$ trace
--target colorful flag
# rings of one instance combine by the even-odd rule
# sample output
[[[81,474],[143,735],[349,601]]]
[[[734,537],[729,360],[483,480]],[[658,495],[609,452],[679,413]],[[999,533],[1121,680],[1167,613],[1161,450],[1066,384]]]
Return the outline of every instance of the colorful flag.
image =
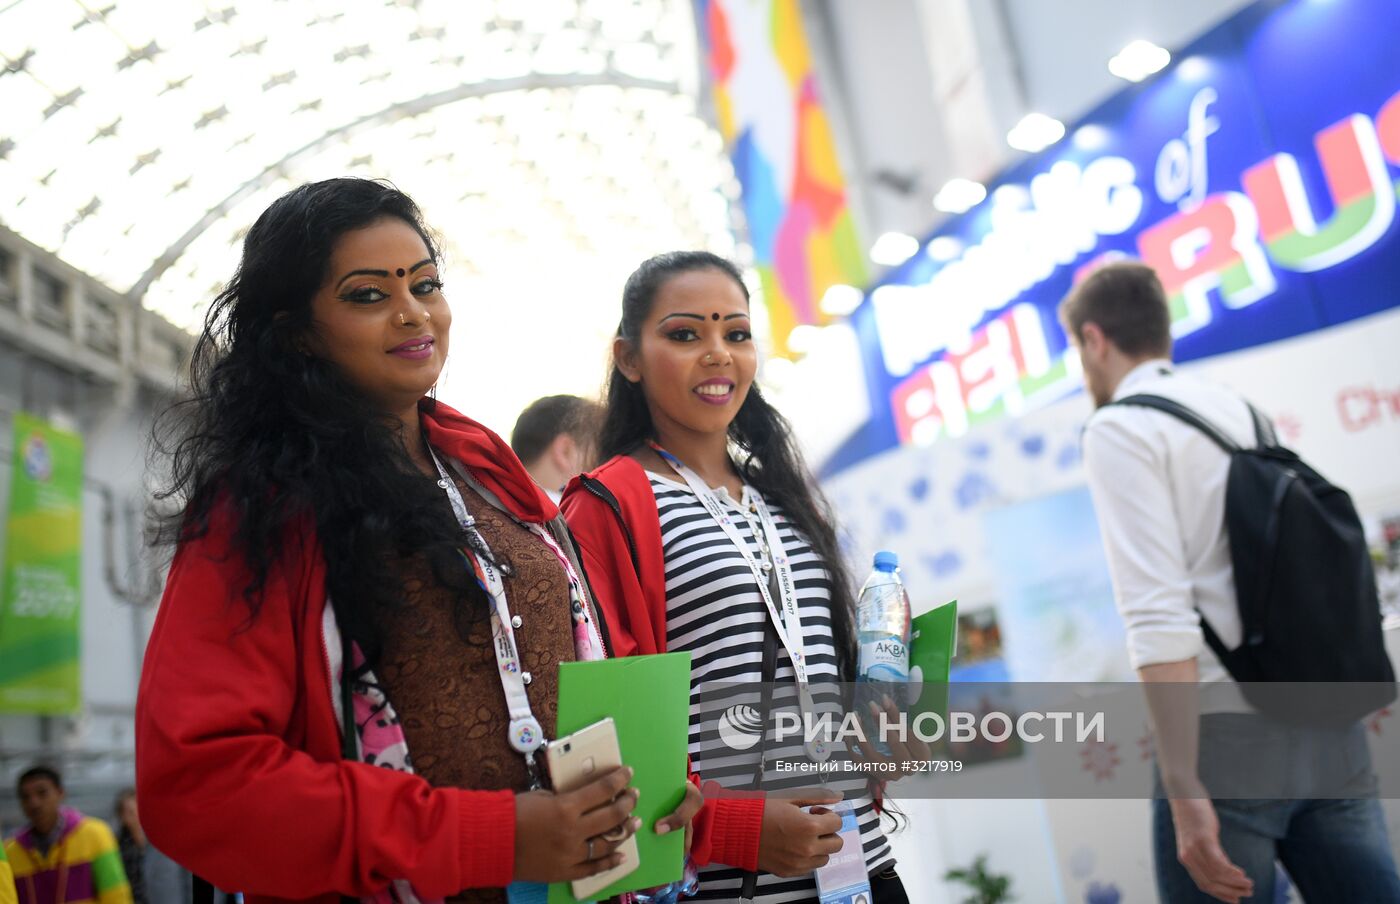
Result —
[[[808,44],[803,31],[798,0],[697,0],[698,20],[714,94],[715,109],[742,191],[742,203],[777,353],[786,355],[788,335],[797,324],[820,324],[829,319],[817,307],[826,290],[837,283],[863,287],[867,274],[850,212],[830,125],[816,85]]]

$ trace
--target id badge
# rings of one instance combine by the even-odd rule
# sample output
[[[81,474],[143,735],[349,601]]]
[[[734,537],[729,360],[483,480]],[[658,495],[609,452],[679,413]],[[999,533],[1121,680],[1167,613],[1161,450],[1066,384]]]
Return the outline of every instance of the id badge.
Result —
[[[871,904],[871,890],[858,825],[851,802],[843,800],[828,809],[842,817],[842,824],[839,832],[843,845],[839,852],[831,856],[827,865],[818,869],[814,875],[821,904]]]
[[[517,881],[506,887],[506,894],[507,904],[546,904],[549,886],[544,883]]]

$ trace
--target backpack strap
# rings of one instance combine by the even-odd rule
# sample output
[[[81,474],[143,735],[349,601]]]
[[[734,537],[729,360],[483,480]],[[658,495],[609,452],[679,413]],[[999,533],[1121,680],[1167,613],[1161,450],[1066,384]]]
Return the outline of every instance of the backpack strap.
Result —
[[[550,524],[551,530],[557,538],[567,539],[567,545],[560,545],[571,557],[571,562],[577,571],[584,585],[588,599],[590,610],[596,618],[598,631],[606,649],[612,649],[612,641],[610,631],[601,607],[597,600],[583,562],[583,553],[575,537],[568,529],[566,521],[561,513]]]
[[[1169,415],[1193,427],[1203,433],[1229,455],[1238,452],[1242,449],[1221,430],[1192,410],[1173,400],[1160,396],[1145,394],[1136,394],[1108,403],[1112,405],[1127,405],[1154,409]],[[1255,412],[1257,430],[1259,415]]]
[[[616,497],[601,480],[582,473],[579,477],[581,485],[590,493],[605,503],[614,514],[625,538],[635,573],[640,576],[641,573],[636,545],[630,529],[621,511],[620,504]]]
[[[1278,440],[1273,424],[1250,403],[1246,402],[1253,421],[1257,443],[1260,448],[1278,447]]]

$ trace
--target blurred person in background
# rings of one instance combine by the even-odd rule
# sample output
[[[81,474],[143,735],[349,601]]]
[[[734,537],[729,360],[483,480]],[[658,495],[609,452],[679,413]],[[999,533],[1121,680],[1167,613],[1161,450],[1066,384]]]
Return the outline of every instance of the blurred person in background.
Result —
[[[596,403],[573,395],[561,394],[541,398],[531,403],[519,416],[511,433],[510,445],[532,477],[555,503],[559,503],[564,486],[577,474],[593,466],[597,445],[597,433],[601,419],[601,407]]]
[[[5,851],[5,845],[0,842],[0,904],[17,904],[17,895],[14,880],[13,871],[9,864]]]
[[[192,891],[191,876],[187,871],[150,844],[141,825],[135,789],[127,788],[118,793],[114,807],[118,825],[117,838],[123,866],[130,885],[134,904],[190,904]]]
[[[382,904],[435,900],[543,901],[546,883],[589,876],[618,865],[617,844],[639,828],[629,768],[610,770],[575,792],[544,791],[534,752],[556,728],[559,662],[603,656],[599,624],[561,517],[499,436],[429,396],[444,368],[453,313],[444,295],[439,250],[412,200],[384,182],[333,178],[299,187],[274,202],[248,231],[237,274],[213,303],[192,356],[189,396],[157,426],[156,445],[172,452],[168,493],[184,507],[159,525],[161,539],[177,545],[142,673],[137,709],[137,786],[150,841],[220,888],[241,889],[251,900],[298,899],[337,904],[344,895]],[[693,788],[676,812],[646,830],[667,831],[687,825],[700,800]]]
[[[610,625],[614,656],[689,650],[692,656],[692,707],[704,681],[778,685],[791,699],[796,659],[804,659],[812,682],[853,681],[857,657],[852,586],[841,559],[830,514],[803,464],[790,428],[754,385],[758,359],[751,332],[748,290],[734,264],[708,252],[674,252],[646,260],[626,281],[599,443],[606,464],[570,483],[563,504]],[[816,901],[814,873],[842,848],[842,818],[829,809],[844,797],[841,789],[789,787],[785,796],[757,794],[723,824],[712,843],[714,865],[700,872],[700,899]],[[802,745],[790,740],[740,757],[693,717],[689,749],[695,771],[727,789],[748,789],[762,783],[762,760],[802,758]],[[858,780],[851,799],[875,904],[908,901],[872,799]],[[790,591],[797,621],[782,620],[767,602],[781,595],[787,613]],[[899,746],[896,759],[926,759],[922,756]],[[760,580],[760,571],[793,579]]]
[[[66,795],[60,774],[50,766],[36,765],[22,772],[17,782],[17,795],[28,825],[5,843],[5,849],[20,904],[132,904],[132,895],[115,838],[105,822],[63,805]]]
[[[1249,404],[1233,391],[1174,371],[1169,306],[1158,276],[1146,265],[1126,261],[1107,264],[1089,274],[1061,303],[1060,319],[1080,358],[1086,387],[1096,409],[1083,431],[1083,461],[1107,553],[1117,606],[1125,621],[1130,660],[1146,687],[1155,736],[1158,791],[1153,802],[1154,862],[1159,893],[1163,902],[1275,900],[1276,859],[1308,902],[1400,902],[1400,885],[1378,799],[1241,799],[1234,793],[1213,800],[1204,777],[1207,765],[1223,785],[1233,758],[1258,774],[1266,768],[1263,754],[1279,757],[1287,774],[1308,778],[1331,762],[1374,785],[1363,726],[1313,733],[1293,732],[1251,709],[1206,641],[1203,622],[1229,651],[1244,643],[1224,509],[1231,457],[1204,432],[1161,410],[1111,403],[1135,395],[1156,395],[1191,410],[1244,449],[1256,446],[1256,428]],[[1196,701],[1196,682],[1210,691]]]

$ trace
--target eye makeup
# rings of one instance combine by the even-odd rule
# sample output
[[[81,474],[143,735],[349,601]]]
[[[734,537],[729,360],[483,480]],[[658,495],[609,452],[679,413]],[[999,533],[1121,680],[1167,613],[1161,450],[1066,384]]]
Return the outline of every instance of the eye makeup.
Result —
[[[359,304],[367,304],[377,302],[388,297],[383,291],[372,285],[366,285],[352,288],[338,295],[341,301]]]
[[[350,278],[359,275],[377,276],[383,278],[387,278],[391,275],[389,270],[364,269],[357,269],[344,274],[336,284],[337,288]],[[416,272],[420,269],[436,262],[431,258],[425,258],[406,270],[402,268],[398,268],[394,271],[395,275],[401,278],[408,273]]]

